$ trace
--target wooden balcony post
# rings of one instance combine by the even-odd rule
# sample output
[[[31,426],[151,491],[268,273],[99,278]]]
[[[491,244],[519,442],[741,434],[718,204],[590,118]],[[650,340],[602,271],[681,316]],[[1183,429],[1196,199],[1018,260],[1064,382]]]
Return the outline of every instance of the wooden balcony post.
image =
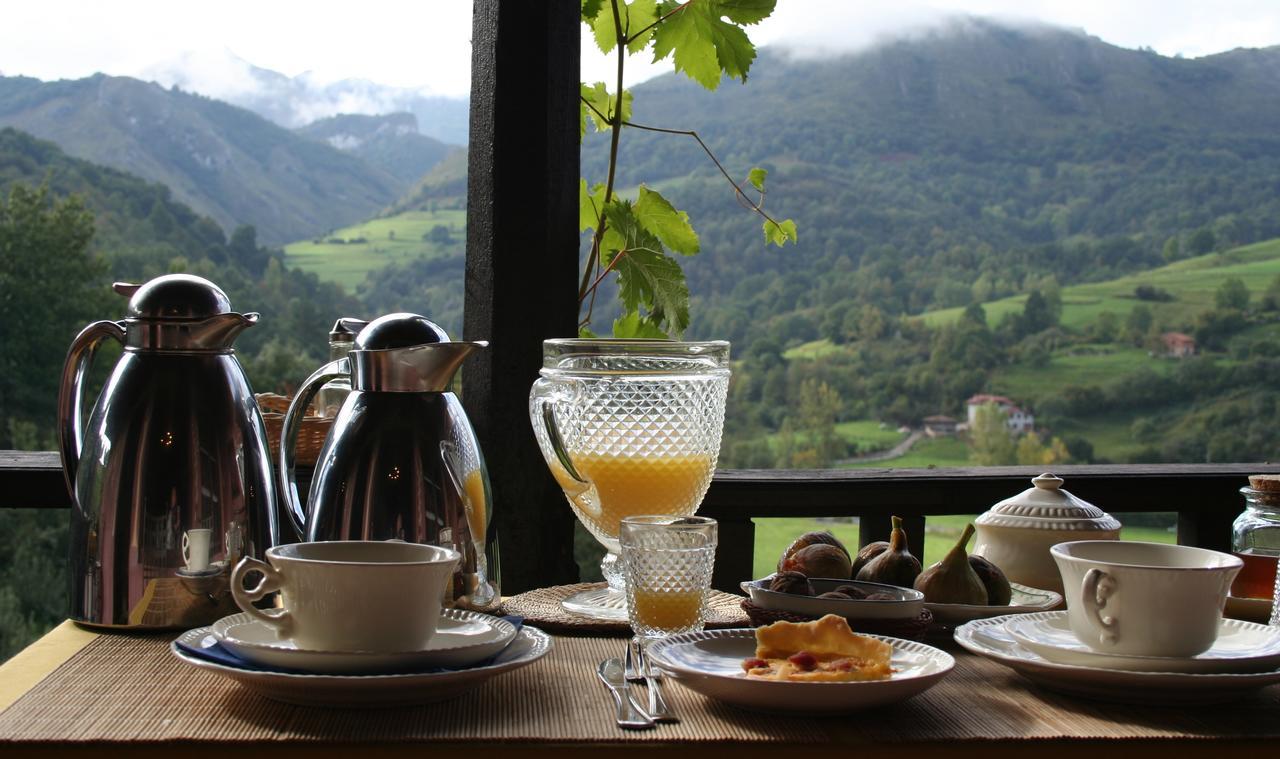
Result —
[[[464,403],[482,445],[489,469],[501,555],[503,591],[509,593],[577,580],[573,556],[573,517],[537,450],[527,413],[527,396],[541,364],[541,343],[544,338],[576,335],[578,254],[578,188],[579,2],[575,0],[540,2],[474,1],[464,321],[464,338],[491,340],[490,350],[480,352],[464,367]]]

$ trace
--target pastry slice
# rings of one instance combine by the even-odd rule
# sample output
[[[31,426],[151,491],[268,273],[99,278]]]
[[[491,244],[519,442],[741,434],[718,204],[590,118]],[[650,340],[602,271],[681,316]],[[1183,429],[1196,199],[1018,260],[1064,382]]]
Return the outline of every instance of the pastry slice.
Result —
[[[882,641],[854,633],[844,618],[836,615],[827,615],[817,621],[801,623],[779,622],[756,629],[756,656],[743,662],[744,671],[749,678],[806,682],[835,682],[888,679],[893,671],[890,665],[892,646]]]

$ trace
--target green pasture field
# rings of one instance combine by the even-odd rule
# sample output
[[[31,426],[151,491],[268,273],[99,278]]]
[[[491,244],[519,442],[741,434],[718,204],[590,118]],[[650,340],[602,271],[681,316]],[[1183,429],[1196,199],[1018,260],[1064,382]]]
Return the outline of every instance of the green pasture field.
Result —
[[[1176,298],[1169,302],[1148,302],[1158,323],[1189,325],[1198,312],[1213,307],[1215,292],[1227,278],[1238,277],[1250,288],[1252,298],[1257,298],[1276,275],[1280,274],[1280,238],[1217,253],[1207,254],[1136,274],[1102,282],[1068,286],[1062,289],[1063,308],[1061,322],[1064,326],[1079,329],[1095,321],[1103,311],[1113,312],[1123,321],[1133,306],[1143,302],[1133,296],[1135,287],[1149,285],[1168,291]],[[989,324],[996,326],[1005,315],[1022,312],[1027,295],[1018,295],[983,304]],[[921,318],[930,326],[952,323],[963,313],[963,308],[951,308],[924,313]]]
[[[968,448],[965,442],[955,437],[927,438],[920,439],[905,455],[893,459],[865,462],[856,462],[844,465],[840,468],[914,468],[971,466]]]
[[[1076,345],[1054,353],[1044,367],[1034,367],[1027,364],[1013,364],[998,369],[991,378],[991,392],[1004,395],[1033,405],[1044,398],[1059,395],[1062,388],[1073,385],[1104,385],[1141,368],[1148,368],[1160,374],[1168,373],[1176,366],[1177,360],[1152,356],[1144,349],[1118,343],[1109,345]]]
[[[832,532],[851,550],[856,550],[858,543],[858,524],[856,518],[838,522],[803,518],[754,519],[756,532],[755,549],[753,564],[753,577],[760,578],[774,571],[782,551],[798,536],[808,531],[825,530]],[[923,558],[913,546],[912,550],[926,566],[940,560],[958,539],[965,525],[974,519],[974,515],[929,516],[926,521],[926,532]],[[1170,528],[1148,527],[1123,527],[1121,535],[1122,539],[1152,542],[1176,543],[1176,533]]]
[[[836,434],[845,441],[856,444],[859,455],[891,448],[905,438],[904,434],[899,432],[895,426],[882,427],[880,422],[873,420],[858,420],[836,423],[835,428]],[[765,437],[772,450],[778,451],[781,437],[780,433],[771,433]],[[805,433],[797,433],[794,437],[798,442],[805,440]]]
[[[389,263],[442,255],[448,252],[462,249],[466,233],[466,210],[438,210],[434,211],[412,211],[386,218],[375,219],[338,230],[319,237],[320,243],[313,240],[298,241],[285,246],[287,265],[317,274],[321,279],[336,282],[352,293],[370,271],[379,269]],[[453,242],[442,245],[426,241],[422,237],[439,224],[449,229]],[[330,239],[354,240],[361,238],[366,241],[359,243],[329,243]]]
[[[805,343],[784,351],[783,355],[787,360],[806,359],[815,359],[842,352],[845,348],[836,345],[826,338]]]

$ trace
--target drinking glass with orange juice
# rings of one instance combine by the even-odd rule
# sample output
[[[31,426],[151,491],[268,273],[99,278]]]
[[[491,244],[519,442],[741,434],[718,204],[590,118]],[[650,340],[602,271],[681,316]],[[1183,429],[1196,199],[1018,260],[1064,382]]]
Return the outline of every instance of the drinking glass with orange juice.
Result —
[[[600,567],[609,587],[581,592],[561,602],[566,609],[595,618],[624,621],[628,618],[625,582],[618,560],[620,527],[626,517],[640,515],[690,516],[697,510],[713,476],[720,445],[729,376],[729,344],[724,341],[693,342],[613,339],[564,339],[544,341],[544,365],[530,395],[530,414],[540,450],[579,520],[608,551]]]
[[[717,523],[713,519],[701,517],[629,516],[622,520],[620,532],[621,557],[625,568],[629,621],[637,639],[643,642],[668,635],[701,630],[705,624],[707,598],[709,593],[717,539]]]

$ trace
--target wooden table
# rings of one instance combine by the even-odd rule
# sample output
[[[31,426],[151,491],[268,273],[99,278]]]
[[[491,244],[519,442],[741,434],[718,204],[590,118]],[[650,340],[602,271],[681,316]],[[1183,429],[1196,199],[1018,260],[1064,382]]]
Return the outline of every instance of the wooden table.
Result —
[[[1003,667],[950,646],[957,668],[932,690],[902,704],[838,718],[816,719],[747,714],[669,684],[667,693],[684,722],[640,733],[619,732],[608,722],[613,708],[593,674],[598,659],[621,647],[618,639],[557,635],[553,652],[526,669],[502,676],[451,702],[408,709],[358,712],[285,706],[261,699],[220,678],[182,666],[167,653],[167,637],[100,635],[66,622],[0,667],[0,756],[104,755],[202,757],[424,756],[508,750],[539,757],[599,756],[599,750],[698,755],[706,757],[857,755],[879,759],[904,750],[910,755],[983,758],[1083,755],[1131,759],[1193,755],[1222,757],[1229,751],[1268,756],[1280,749],[1280,685],[1232,705],[1200,708],[1144,707],[1090,702],[1039,690]]]

